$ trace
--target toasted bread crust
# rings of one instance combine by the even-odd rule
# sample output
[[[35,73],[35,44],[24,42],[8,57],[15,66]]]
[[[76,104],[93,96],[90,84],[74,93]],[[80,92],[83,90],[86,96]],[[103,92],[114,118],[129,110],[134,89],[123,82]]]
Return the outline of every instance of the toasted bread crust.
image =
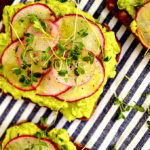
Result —
[[[97,100],[93,108],[93,112],[92,110],[91,114],[89,118],[84,117],[82,118],[76,118],[83,121],[85,121],[89,120],[89,119],[92,115],[96,107],[98,100]],[[118,40],[116,36],[116,38],[117,42],[120,48],[120,52],[116,57],[117,63],[119,61],[121,50],[121,45]],[[107,31],[111,31],[108,25],[106,24],[102,24],[102,26],[106,28]],[[30,103],[31,103],[38,104],[31,101],[31,100],[23,97],[24,100]],[[11,94],[9,93],[4,93],[0,88],[0,92],[1,92],[6,95],[10,95],[11,97]],[[49,107],[44,106],[47,108]],[[86,150],[86,149],[85,148],[85,150]]]
[[[117,0],[107,0],[106,5],[107,3],[107,7],[112,14],[117,18],[118,18],[120,22],[122,22],[130,31],[131,29],[130,28],[130,24],[132,21],[133,20],[131,16],[124,10],[120,10],[117,5]]]
[[[84,147],[84,150],[90,150],[92,149],[85,148],[82,144],[78,143],[74,143],[75,147],[76,145],[77,150],[83,150]],[[41,130],[45,130],[48,126],[47,125],[37,124],[36,124]],[[24,121],[22,121],[18,123],[13,125],[14,126],[18,126],[24,123],[28,123],[27,122],[25,119]],[[70,137],[70,141],[73,141],[72,137]],[[1,145],[3,141],[0,141],[0,147]]]

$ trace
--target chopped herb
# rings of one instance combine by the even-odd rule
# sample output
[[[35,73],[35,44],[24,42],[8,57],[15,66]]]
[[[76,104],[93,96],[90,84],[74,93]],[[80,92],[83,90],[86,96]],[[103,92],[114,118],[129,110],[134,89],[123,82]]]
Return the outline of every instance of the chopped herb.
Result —
[[[73,65],[73,63],[71,59],[66,59],[67,65],[70,67],[74,66]]]
[[[99,16],[95,23],[97,24],[100,23],[100,16]]]
[[[109,56],[105,57],[103,61],[107,62],[110,61],[112,57],[107,57]]]
[[[48,118],[46,118],[40,117],[40,123],[43,125],[47,125]]]
[[[19,21],[22,23],[25,21],[21,18]]]
[[[78,60],[80,55],[82,54],[80,49],[77,48],[79,47],[75,47],[74,49],[69,52],[69,54],[72,58],[74,60]]]
[[[33,43],[34,39],[34,35],[29,33],[27,33],[25,34],[26,40],[25,39],[26,43],[26,47],[27,46]]]
[[[15,53],[17,53],[19,46],[18,44],[15,49]]]
[[[25,76],[24,75],[20,75],[22,76],[20,77],[19,82],[24,83],[25,81]]]
[[[47,67],[43,67],[42,70],[46,70],[51,67],[51,61],[49,60],[47,64]]]
[[[28,85],[32,84],[31,83],[31,79],[27,78],[25,80],[25,84]]]
[[[134,101],[135,105],[136,106],[133,106],[129,105],[122,101],[125,99],[121,100],[119,100],[119,98],[115,95],[114,101],[114,105],[119,105],[120,112],[117,112],[119,116],[117,120],[122,119],[126,119],[126,118],[123,113],[124,112],[130,111],[131,107],[132,108],[136,111],[145,112],[145,111],[144,107],[137,105],[136,101],[135,103]]]
[[[42,133],[40,132],[36,132],[35,136],[39,139],[42,138]]]
[[[150,129],[150,121],[147,121],[148,128]]]
[[[59,59],[54,59],[53,64],[54,68],[59,68],[60,66]]]
[[[85,61],[89,62],[89,60],[92,65],[94,61],[94,56],[90,53],[87,54],[90,56],[86,56],[81,59],[84,61]]]
[[[87,30],[88,32],[88,28],[83,28],[85,29],[81,29],[78,33],[79,38],[83,38],[87,36],[88,35]]]
[[[41,25],[45,32],[46,32],[47,27],[46,26],[45,22],[43,21],[41,21]]]
[[[69,1],[67,0],[57,0],[63,3]]]
[[[2,150],[2,146],[0,146],[0,150]]]
[[[68,75],[68,71],[66,70],[60,70],[59,72],[58,70],[58,75],[64,77],[67,73]]]
[[[136,2],[136,3],[135,7],[139,8],[140,7],[144,7],[144,1],[140,2]]]
[[[82,66],[77,66],[77,68],[75,68],[74,73],[76,76],[80,76],[80,75],[85,73],[85,71]]]
[[[39,141],[38,145],[41,146],[48,147],[47,143],[43,142],[44,141]]]
[[[82,43],[84,42],[79,42],[78,45],[80,50],[81,50],[86,46]]]
[[[47,53],[51,51],[51,47],[48,47],[46,50]]]
[[[35,72],[37,73],[33,73],[33,76],[37,78],[40,78],[42,76],[41,73]]]
[[[21,69],[19,68],[14,68],[13,71],[13,73],[17,74],[15,75],[20,75],[21,73]]]
[[[148,96],[150,96],[150,92],[143,92],[142,96],[146,98],[147,103],[148,107],[148,116],[150,113],[150,108],[148,100]]]
[[[69,78],[65,78],[65,79],[66,84],[69,80]]]
[[[31,22],[38,21],[39,21],[39,20],[38,16],[34,14],[31,14],[29,15],[30,19]]]
[[[0,63],[0,69],[4,68],[3,67],[2,63],[1,65]]]
[[[116,145],[112,145],[114,146],[111,146],[110,150],[117,150],[116,147]]]

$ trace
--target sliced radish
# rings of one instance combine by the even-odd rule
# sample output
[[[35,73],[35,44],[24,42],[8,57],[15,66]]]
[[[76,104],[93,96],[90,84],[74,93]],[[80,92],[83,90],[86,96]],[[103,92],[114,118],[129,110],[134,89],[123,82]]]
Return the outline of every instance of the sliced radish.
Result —
[[[15,42],[10,44],[4,51],[1,57],[1,62],[3,66],[3,69],[4,77],[7,78],[8,82],[13,86],[18,89],[24,91],[28,91],[35,90],[35,87],[37,87],[41,81],[40,77],[35,84],[34,82],[32,86],[31,84],[29,85],[25,85],[18,80],[21,80],[21,76],[16,75],[16,73],[14,73],[14,69],[19,68],[20,68],[20,67],[17,60],[16,53],[15,51],[17,46],[20,45],[18,41]],[[26,75],[28,74],[27,70],[23,70],[22,73]],[[23,81],[23,78],[22,79]]]
[[[54,63],[55,59],[54,57],[52,64],[53,62],[52,69],[52,73],[56,80],[64,85],[70,86],[73,87],[76,85],[80,86],[88,82],[92,77],[95,70],[95,63],[94,61],[92,65],[90,62],[83,61],[82,58],[88,56],[88,51],[84,50],[82,50],[82,56],[80,60],[78,60],[78,64],[77,63],[76,61],[72,61],[72,66],[68,66],[66,61],[61,60],[60,62],[59,60],[60,66],[58,67],[54,67]],[[80,76],[76,76],[74,72],[78,65],[79,65],[80,66],[84,69],[84,73],[79,75]],[[67,71],[68,72],[65,76],[61,76],[59,75],[59,71],[62,70],[62,69]],[[94,60],[94,55],[93,58]],[[76,83],[75,81],[76,79]]]
[[[30,46],[33,50],[28,53],[26,53],[25,59],[28,64],[31,64],[31,62],[33,62],[33,60],[38,63],[33,63],[32,64],[32,70],[33,72],[37,72],[37,71],[42,74],[45,74],[50,71],[51,67],[46,67],[49,65],[51,58],[50,52],[56,45],[57,44],[60,37],[60,32],[59,34],[58,26],[51,22],[52,21],[47,20],[43,20],[45,23],[47,28],[46,32],[48,35],[44,35],[42,32],[38,31],[35,30],[33,24],[27,29],[27,33],[25,34],[31,35],[35,38]],[[21,67],[23,64],[23,63],[21,59],[22,52],[23,54],[25,50],[21,47],[18,49],[17,56],[18,62]],[[26,44],[26,39],[29,37],[25,37],[24,41],[23,42],[25,46]],[[44,60],[42,60],[44,55],[45,57],[46,55],[46,59]],[[46,51],[49,49],[49,50],[47,53]],[[43,52],[45,51],[46,53],[44,54]],[[49,34],[50,37],[48,37]]]
[[[20,136],[15,138],[11,140],[5,145],[4,150],[25,150],[29,149],[38,150],[40,149],[45,150],[59,150],[57,146],[51,141],[47,139],[42,138],[40,139],[37,138],[33,136],[27,135],[22,135],[24,136]]]
[[[58,82],[54,77],[50,71],[49,73],[45,75],[42,81],[38,87],[37,89],[37,93],[39,93],[36,95],[43,96],[57,96],[65,92],[71,88],[72,87],[70,87],[66,85],[64,85]]]
[[[91,79],[90,81],[89,81],[85,84],[81,86],[77,87],[72,87],[71,89],[64,93],[56,97],[58,99],[63,101],[72,102],[78,101],[89,97],[91,96],[98,91],[98,90],[101,86],[104,80],[105,74],[104,66],[103,65],[100,59],[98,58],[96,58],[96,66],[94,74]]]
[[[87,30],[86,32],[88,35],[82,38],[77,39],[77,42],[83,42],[84,46],[85,44],[85,49],[90,51],[94,53],[96,55],[100,55],[102,50],[105,46],[105,41],[104,36],[101,30],[98,25],[95,24],[91,21],[87,19],[80,15],[77,15],[73,14],[71,15],[67,15],[59,18],[56,22],[56,24],[58,24],[61,35],[61,40],[64,42],[68,40],[72,35],[76,34],[76,38],[78,34],[78,33],[82,31],[83,30]]]
[[[60,38],[60,34],[58,26],[49,20],[43,20],[44,23],[45,21],[46,29],[46,33],[48,34],[47,36],[45,35],[40,31],[38,31],[34,28],[34,24],[33,24],[27,29],[26,33],[30,33],[30,34],[34,35],[34,40],[32,44],[32,48],[35,50],[41,50],[45,51],[48,47],[54,48],[57,44]]]
[[[34,14],[35,15],[40,19],[49,19],[53,21],[57,18],[56,17],[52,11],[47,5],[39,3],[35,3],[37,4],[31,4],[25,7],[24,7],[17,12],[13,17],[11,23],[13,27],[13,29],[11,26],[11,35],[12,41],[16,40],[17,38],[16,32],[21,39],[24,35],[24,34],[28,27],[31,23],[29,18],[29,14],[30,15]]]
[[[145,6],[140,7],[137,12],[135,18],[137,25],[137,34],[139,39],[146,48],[150,49],[150,2],[148,2],[143,5]]]

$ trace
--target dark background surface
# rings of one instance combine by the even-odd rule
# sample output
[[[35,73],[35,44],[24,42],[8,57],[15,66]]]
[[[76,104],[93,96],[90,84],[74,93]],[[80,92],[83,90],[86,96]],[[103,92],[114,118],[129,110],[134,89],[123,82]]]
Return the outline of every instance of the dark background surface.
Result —
[[[0,0],[0,21],[2,19],[2,15],[3,9],[5,5],[8,5],[12,4],[13,0]]]

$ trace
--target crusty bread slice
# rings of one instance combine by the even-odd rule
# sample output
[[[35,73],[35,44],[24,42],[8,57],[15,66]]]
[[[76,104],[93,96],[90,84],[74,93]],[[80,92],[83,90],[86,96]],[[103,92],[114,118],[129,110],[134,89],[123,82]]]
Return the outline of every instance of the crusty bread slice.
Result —
[[[75,142],[74,145],[76,146],[77,150],[84,150],[82,149],[87,150],[92,150],[88,148],[85,148],[82,144],[78,143]],[[37,124],[36,124],[41,130],[45,130],[48,126],[47,125]],[[18,126],[24,123],[27,123],[27,121],[22,121],[18,123],[13,125],[14,126]],[[74,138],[70,137],[70,141],[73,141],[73,139]],[[0,145],[1,147],[1,143],[4,141],[0,141]]]
[[[89,120],[90,117],[91,117],[95,109],[98,101],[98,100],[96,102],[93,108],[93,111],[92,111],[91,116],[90,116],[89,118],[83,117],[83,118],[78,118],[79,120],[86,121]],[[116,36],[116,39],[120,48],[120,53],[116,56],[117,63],[119,61],[119,58],[120,58],[120,53],[121,53],[121,45],[118,40]],[[111,31],[109,27],[107,24],[102,24],[103,27],[105,27],[107,31]],[[33,103],[30,99],[27,99],[27,98],[23,98],[26,101],[31,103]],[[5,94],[5,95],[12,95],[8,93],[5,93],[2,91],[3,94]],[[1,91],[0,91],[1,92]],[[36,103],[35,103],[36,104]]]
[[[131,29],[130,28],[130,24],[132,21],[133,20],[131,16],[124,10],[120,10],[117,5],[117,0],[107,0],[106,5],[107,3],[107,7],[112,14],[117,18],[118,18],[120,22],[122,22],[130,31]]]

